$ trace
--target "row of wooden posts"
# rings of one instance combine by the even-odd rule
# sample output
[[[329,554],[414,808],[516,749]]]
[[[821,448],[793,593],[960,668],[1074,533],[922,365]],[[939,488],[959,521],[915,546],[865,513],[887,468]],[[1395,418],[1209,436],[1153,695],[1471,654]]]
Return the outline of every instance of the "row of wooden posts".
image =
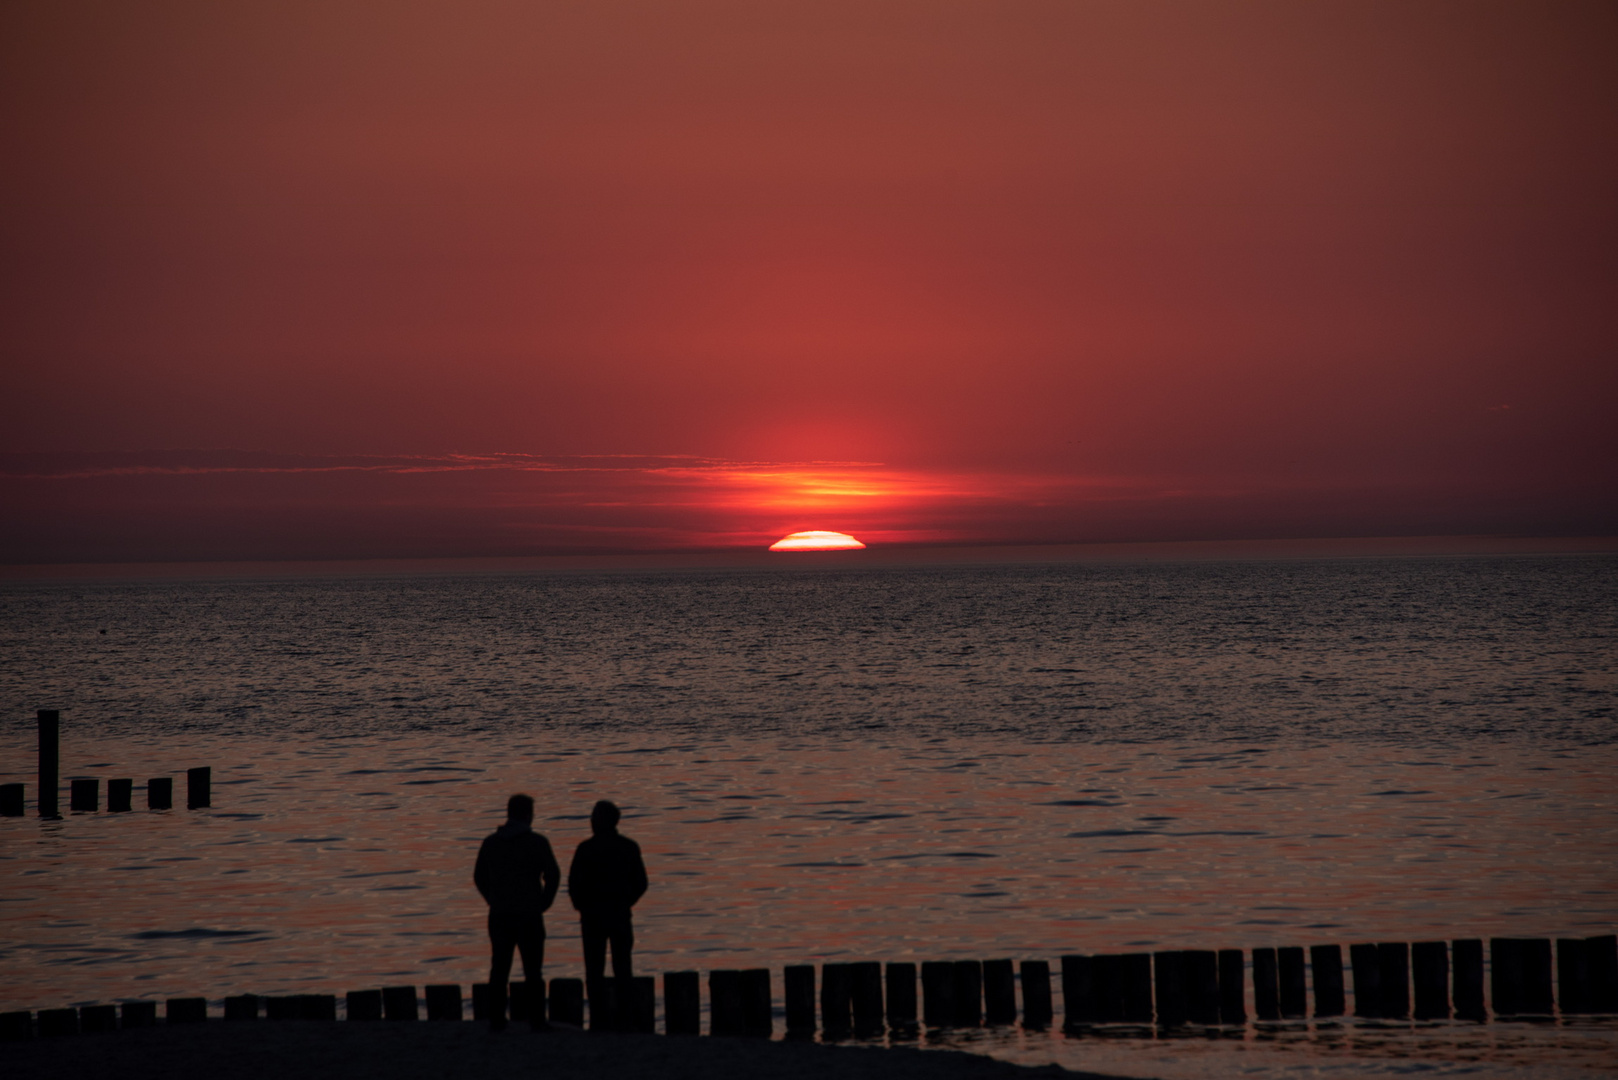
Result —
[[[1045,1029],[1053,1023],[1052,976],[1049,962],[999,960],[910,963],[825,963],[785,967],[782,975],[787,1035],[867,1038],[935,1029],[1014,1024],[1019,1018],[1026,1029]],[[1240,949],[1062,957],[1060,972],[1068,1031],[1100,1025],[1239,1025],[1247,1022],[1246,958]],[[1353,979],[1354,1016],[1383,1020],[1487,1020],[1482,939],[1351,945],[1347,970]],[[1503,1017],[1618,1013],[1618,936],[1556,940],[1554,991],[1551,940],[1494,938],[1489,943],[1492,1012]],[[1337,944],[1309,948],[1307,969],[1303,947],[1252,949],[1253,1018],[1262,1021],[1338,1018],[1346,1013],[1343,953]],[[775,1026],[772,972],[760,968],[708,972],[709,1035],[769,1035]],[[655,1031],[655,982],[650,976],[619,982],[610,978],[589,989],[590,1027],[609,1031]],[[510,1019],[585,1026],[586,986],[576,977],[510,985]],[[111,1005],[40,1011],[37,1033],[53,1035],[156,1024],[156,1003],[128,1002],[121,1009]],[[310,993],[283,997],[236,996],[224,998],[224,1020],[289,1019],[336,1020],[337,997]],[[698,971],[663,974],[665,1034],[701,1034],[701,989]],[[347,1020],[418,1020],[417,990],[411,986],[349,992]],[[465,1003],[458,983],[424,987],[428,1020],[462,1020]],[[180,998],[166,1002],[168,1023],[206,1021],[206,999]],[[31,1012],[0,1013],[0,1039],[29,1039],[37,1029]],[[473,1019],[493,1020],[496,1007],[485,983],[472,986]]]
[[[38,713],[38,771],[37,808],[40,818],[60,818],[60,715],[58,710],[40,709]],[[100,780],[92,778],[70,778],[70,812],[98,812],[100,808]],[[187,769],[187,808],[192,809],[211,807],[211,768],[207,766]],[[107,812],[132,811],[134,781],[128,777],[107,780]],[[169,777],[155,777],[146,782],[146,804],[148,810],[167,810],[173,807],[173,780]],[[22,816],[26,813],[25,784],[19,783],[0,784],[0,816]]]
[[[75,813],[100,812],[100,781],[96,778],[71,778],[69,809]],[[211,807],[211,766],[187,769],[187,806],[190,810]],[[106,796],[106,812],[127,812],[132,810],[134,782],[131,778],[114,778],[107,781]],[[154,777],[146,781],[146,807],[150,810],[168,810],[173,808],[173,780],[169,777]],[[25,785],[21,783],[0,784],[0,816],[25,816]],[[49,797],[39,798],[39,816],[47,819],[60,817],[57,794],[54,790]]]

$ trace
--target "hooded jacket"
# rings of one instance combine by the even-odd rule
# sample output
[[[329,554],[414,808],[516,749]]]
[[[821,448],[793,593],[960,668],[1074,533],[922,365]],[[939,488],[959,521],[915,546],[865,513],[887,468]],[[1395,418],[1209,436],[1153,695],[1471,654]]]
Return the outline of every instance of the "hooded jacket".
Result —
[[[525,823],[509,821],[482,842],[474,870],[474,883],[488,904],[492,913],[539,917],[551,906],[560,885],[560,870],[547,839]]]
[[[615,924],[628,921],[631,908],[647,890],[648,881],[639,847],[634,841],[615,832],[597,834],[579,844],[570,867],[568,886],[570,900],[585,921],[592,923]]]

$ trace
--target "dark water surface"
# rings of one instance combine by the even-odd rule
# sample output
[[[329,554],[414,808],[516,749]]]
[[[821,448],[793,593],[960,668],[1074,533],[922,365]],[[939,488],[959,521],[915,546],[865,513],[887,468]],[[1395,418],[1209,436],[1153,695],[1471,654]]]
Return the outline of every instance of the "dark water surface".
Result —
[[[193,993],[339,991],[384,983],[481,980],[486,958],[470,860],[511,790],[528,790],[565,864],[595,798],[615,798],[646,853],[654,888],[637,912],[643,971],[770,965],[825,959],[1050,958],[1076,951],[1610,933],[1618,920],[1618,674],[1618,559],[1585,556],[836,571],[687,572],[283,581],[27,584],[0,588],[0,780],[34,784],[34,709],[63,710],[63,776],[137,777],[179,775],[191,764],[214,766],[212,810],[0,820],[0,1009]],[[1158,1076],[1409,1071],[1588,1074],[1618,1059],[1611,1025],[1250,1028],[1239,1040],[1080,1040],[1007,1032],[975,1044],[1003,1056]],[[547,975],[577,974],[580,953],[568,911],[553,910]]]

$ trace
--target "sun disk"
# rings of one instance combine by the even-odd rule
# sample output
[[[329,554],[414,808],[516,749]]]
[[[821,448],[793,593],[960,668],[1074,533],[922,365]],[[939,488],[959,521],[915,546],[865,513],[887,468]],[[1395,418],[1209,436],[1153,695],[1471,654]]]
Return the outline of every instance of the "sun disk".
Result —
[[[866,545],[849,535],[841,532],[815,530],[792,533],[770,545],[770,551],[827,551],[863,549]]]

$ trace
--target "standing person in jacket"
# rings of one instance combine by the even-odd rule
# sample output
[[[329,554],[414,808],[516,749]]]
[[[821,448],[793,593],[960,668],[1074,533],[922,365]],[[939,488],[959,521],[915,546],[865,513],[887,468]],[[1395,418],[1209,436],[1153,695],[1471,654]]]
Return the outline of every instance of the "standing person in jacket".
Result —
[[[479,851],[473,877],[477,889],[489,905],[488,928],[492,949],[489,990],[493,1015],[492,1030],[505,1028],[507,985],[515,949],[521,950],[524,974],[530,985],[539,985],[542,975],[545,935],[543,914],[552,904],[560,884],[560,870],[547,839],[531,829],[535,804],[530,796],[517,793],[507,801],[507,822],[484,840]],[[533,1021],[536,1029],[546,1026],[541,1015]]]
[[[586,977],[590,985],[599,982],[604,972],[607,943],[611,942],[614,976],[625,986],[632,975],[631,951],[634,941],[630,909],[647,890],[648,881],[638,844],[616,831],[621,812],[611,801],[596,802],[591,817],[593,835],[579,844],[571,864],[568,881],[569,899],[580,914]]]

